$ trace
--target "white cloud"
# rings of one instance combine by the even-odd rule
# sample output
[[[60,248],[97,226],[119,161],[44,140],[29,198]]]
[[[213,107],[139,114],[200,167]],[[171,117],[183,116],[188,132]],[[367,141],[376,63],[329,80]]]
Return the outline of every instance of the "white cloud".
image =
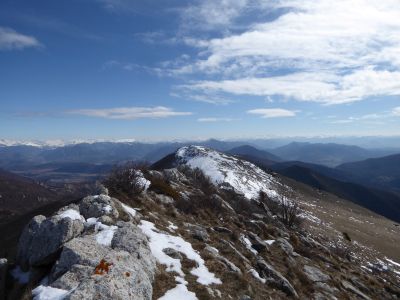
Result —
[[[248,110],[247,113],[250,114],[260,115],[263,118],[271,118],[288,117],[292,117],[296,116],[297,111],[293,111],[280,108],[259,108],[261,109],[256,109]]]
[[[209,117],[205,118],[198,118],[197,121],[200,122],[229,122],[237,120],[238,119],[228,118],[222,118],[212,117]]]
[[[186,73],[206,76],[213,76],[211,80],[203,80],[189,84],[190,88],[219,92],[265,96],[280,95],[294,100],[319,102],[327,104],[337,104],[358,101],[373,96],[400,95],[400,6],[398,0],[338,0],[333,2],[329,0],[291,0],[269,1],[258,0],[238,1],[231,0],[217,4],[207,1],[188,10],[196,14],[195,20],[201,18],[205,26],[214,26],[213,19],[215,18],[213,6],[221,8],[215,14],[223,15],[214,22],[233,26],[239,24],[237,20],[244,16],[249,17],[248,12],[258,5],[265,14],[276,13],[276,17],[263,22],[253,23],[249,22],[242,32],[225,34],[220,38],[205,39],[187,38],[187,44],[198,49],[199,56],[194,60],[176,65],[173,73],[181,75]],[[226,3],[233,3],[232,11],[222,8]],[[283,68],[287,74],[277,76]]]
[[[393,116],[397,116],[400,117],[400,107],[395,107],[394,109],[393,107],[392,114]]]
[[[178,116],[185,116],[193,114],[190,112],[177,112],[169,108],[161,106],[155,107],[126,107],[103,109],[80,109],[76,110],[68,111],[69,114],[74,114],[95,117],[111,119],[119,119],[130,120],[144,118],[164,118]]]
[[[280,95],[291,99],[295,99],[301,101],[308,101],[319,102],[325,104],[336,104],[347,103],[361,100],[366,97],[384,95],[400,95],[400,72],[381,71],[377,71],[369,69],[363,69],[344,76],[335,75],[327,72],[307,73],[297,73],[281,76],[275,76],[263,78],[248,78],[218,81],[202,81],[189,85],[185,85],[184,88],[204,92],[221,92],[239,95],[246,95],[267,96]]]
[[[26,35],[19,33],[12,29],[3,27],[0,27],[0,50],[7,50],[22,49],[32,47],[42,47],[41,43],[34,37]]]
[[[343,119],[335,120],[334,120],[329,123],[336,124],[345,124],[349,123],[360,122],[361,121],[365,123],[380,124],[385,124],[381,121],[384,121],[394,117],[400,116],[400,107],[396,107],[389,111],[383,111],[385,112],[367,114],[359,116],[354,116]]]

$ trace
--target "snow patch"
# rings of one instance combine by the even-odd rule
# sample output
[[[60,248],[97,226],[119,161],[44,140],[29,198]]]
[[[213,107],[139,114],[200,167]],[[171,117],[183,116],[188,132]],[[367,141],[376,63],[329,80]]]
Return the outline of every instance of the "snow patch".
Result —
[[[266,279],[262,278],[259,274],[255,269],[250,269],[249,271],[253,276],[255,278],[261,282],[264,283],[266,283]]]
[[[171,231],[176,231],[174,230],[178,229],[178,226],[174,225],[172,222],[168,221],[169,224],[167,228]]]
[[[41,285],[37,287],[32,291],[33,299],[34,300],[61,300],[65,298],[69,293],[69,291],[64,290],[47,286],[46,286]]]
[[[103,212],[107,214],[111,213],[112,209],[111,205],[106,205],[106,206],[102,208]]]
[[[252,253],[257,255],[259,253],[252,247],[252,243],[250,241],[245,235],[241,234],[240,239],[240,240],[245,246],[248,250],[252,252]]]
[[[198,266],[189,272],[197,277],[197,282],[203,285],[216,284],[222,284],[221,280],[215,277],[215,274],[210,272],[206,266],[204,261],[198,253],[193,249],[191,244],[180,237],[166,234],[158,231],[154,224],[148,221],[142,220],[139,227],[150,240],[150,248],[152,253],[159,263],[167,266],[167,271],[170,272],[176,271],[180,276],[184,277],[184,273],[182,270],[181,260],[173,258],[164,253],[162,249],[171,248],[185,255],[188,259],[196,262]]]
[[[58,214],[59,217],[64,218],[70,218],[72,220],[80,220],[85,221],[84,217],[77,211],[73,209],[68,209]]]
[[[113,225],[111,226],[105,225],[100,222],[96,222],[96,229],[100,231],[96,234],[96,239],[97,243],[98,243],[105,246],[111,246],[111,243],[115,232],[118,228],[118,227]]]
[[[130,217],[135,217],[136,213],[136,210],[127,205],[126,205],[122,203],[121,204],[122,206],[125,211],[130,215],[132,216]]]
[[[193,168],[198,168],[202,170],[206,176],[210,178],[213,183],[217,185],[226,183],[233,187],[235,191],[242,194],[248,199],[256,199],[258,196],[261,190],[267,193],[268,197],[275,198],[279,195],[275,190],[272,189],[273,184],[279,184],[274,178],[253,164],[219,152],[214,150],[199,146],[190,146],[180,148],[176,153],[176,157],[180,162],[188,165]]]
[[[272,245],[275,241],[276,240],[265,240],[265,241],[268,245]]]

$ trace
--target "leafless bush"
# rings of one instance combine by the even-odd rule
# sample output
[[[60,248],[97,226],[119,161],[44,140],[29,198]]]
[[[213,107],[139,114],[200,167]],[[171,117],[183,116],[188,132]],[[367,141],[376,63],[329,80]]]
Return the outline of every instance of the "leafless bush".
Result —
[[[178,200],[180,197],[180,193],[171,186],[169,182],[162,177],[158,177],[156,176],[150,178],[151,183],[150,190],[151,190],[157,193],[166,195],[174,199],[174,200]]]
[[[179,171],[183,173],[190,180],[192,185],[197,188],[201,190],[204,194],[209,195],[215,194],[217,190],[215,186],[212,182],[208,176],[206,176],[202,170],[198,168],[191,168],[187,166],[180,166]]]
[[[263,205],[265,204],[264,209],[265,210],[269,209],[272,214],[277,215],[280,220],[288,227],[299,227],[301,223],[301,219],[299,215],[300,213],[300,209],[297,203],[288,199],[287,197],[281,196],[277,199],[271,199],[265,192],[261,191],[258,198],[259,203]]]
[[[108,190],[111,195],[124,195],[129,197],[137,195],[143,192],[146,186],[143,183],[143,177],[147,170],[147,165],[143,163],[128,162],[126,164],[114,167],[107,178],[103,182],[104,185]]]

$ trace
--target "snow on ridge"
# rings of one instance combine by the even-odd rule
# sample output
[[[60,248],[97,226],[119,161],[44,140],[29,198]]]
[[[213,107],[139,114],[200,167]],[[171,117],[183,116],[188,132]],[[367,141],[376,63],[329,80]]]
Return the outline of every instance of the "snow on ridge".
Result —
[[[227,183],[233,187],[235,191],[243,194],[247,199],[256,199],[261,189],[274,199],[279,194],[273,189],[273,185],[277,183],[272,176],[251,163],[223,153],[201,146],[186,146],[177,150],[176,155],[178,162],[188,165],[193,168],[200,168],[212,181],[215,184]]]
[[[197,277],[197,282],[203,285],[218,284],[222,283],[220,279],[216,277],[214,273],[210,272],[205,264],[205,262],[201,257],[198,252],[194,250],[191,244],[183,239],[182,237],[170,235],[166,233],[159,232],[154,223],[148,221],[142,220],[138,226],[142,231],[150,240],[150,248],[153,255],[160,264],[167,266],[167,272],[172,272],[174,271],[179,274],[179,278],[184,278],[185,275],[182,269],[181,261],[166,254],[163,250],[167,248],[171,248],[185,255],[189,259],[195,261],[198,266],[194,268],[189,272]]]

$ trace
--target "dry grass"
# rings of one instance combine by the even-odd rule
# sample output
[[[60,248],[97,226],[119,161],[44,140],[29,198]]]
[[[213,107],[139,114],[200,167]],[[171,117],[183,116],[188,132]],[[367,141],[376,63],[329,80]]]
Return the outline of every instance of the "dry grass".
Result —
[[[152,299],[154,300],[158,299],[164,295],[167,291],[175,287],[176,286],[176,282],[174,277],[179,274],[166,271],[166,267],[162,265],[158,265],[157,271],[153,285],[153,295]]]

